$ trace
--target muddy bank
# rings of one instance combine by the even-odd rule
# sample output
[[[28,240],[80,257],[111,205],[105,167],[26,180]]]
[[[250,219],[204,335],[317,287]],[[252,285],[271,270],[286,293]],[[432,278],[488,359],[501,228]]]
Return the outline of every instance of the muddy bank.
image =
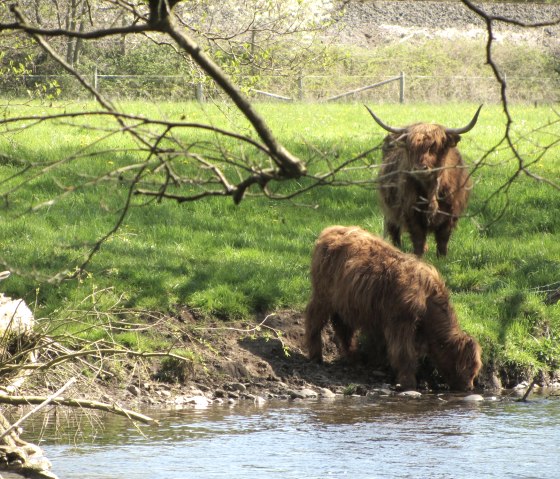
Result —
[[[275,399],[292,400],[340,395],[395,395],[403,393],[395,388],[393,375],[387,367],[369,364],[366,357],[363,362],[350,363],[340,358],[330,329],[324,332],[324,364],[317,364],[307,359],[303,342],[304,326],[301,312],[280,311],[265,318],[257,318],[253,324],[198,320],[186,309],[165,325],[174,330],[181,329],[184,340],[183,347],[191,349],[198,358],[193,365],[161,361],[150,362],[148,367],[134,369],[125,382],[121,379],[102,382],[98,394],[102,400],[115,401],[128,407],[183,405],[205,406],[213,402],[223,403],[247,400],[259,402]],[[494,369],[486,365],[478,379],[476,392],[498,392],[506,388],[517,388],[522,392],[533,379],[529,371]],[[427,363],[419,372],[419,393],[446,392],[446,386]],[[538,386],[560,387],[560,377],[541,377]]]

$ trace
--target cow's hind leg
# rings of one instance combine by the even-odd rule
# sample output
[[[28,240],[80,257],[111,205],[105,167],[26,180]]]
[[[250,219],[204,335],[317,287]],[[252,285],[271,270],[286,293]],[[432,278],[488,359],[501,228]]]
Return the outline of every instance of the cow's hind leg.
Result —
[[[338,346],[342,354],[343,355],[349,357],[353,355],[355,349],[353,344],[354,332],[353,328],[350,327],[338,313],[334,313],[331,317],[333,327],[336,337]]]
[[[319,300],[313,296],[306,307],[305,314],[305,340],[308,353],[310,359],[318,362],[322,362],[322,331],[328,322],[331,312],[325,305],[324,301]]]

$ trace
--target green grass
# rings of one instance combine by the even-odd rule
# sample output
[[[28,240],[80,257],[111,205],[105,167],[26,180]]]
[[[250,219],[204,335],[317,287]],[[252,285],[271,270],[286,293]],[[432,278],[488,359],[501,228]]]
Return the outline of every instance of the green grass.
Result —
[[[104,290],[98,308],[108,308],[118,300],[121,306],[168,312],[186,304],[204,314],[227,318],[250,318],[253,313],[284,308],[303,309],[309,294],[308,272],[310,253],[317,234],[329,224],[356,224],[380,235],[382,220],[375,191],[370,187],[316,188],[288,203],[249,195],[236,207],[230,199],[216,198],[181,204],[168,201],[143,205],[144,200],[137,198],[121,229],[106,242],[90,264],[87,277],[54,285],[41,280],[66,269],[70,271],[83,260],[92,243],[112,229],[127,192],[118,182],[104,182],[72,192],[52,205],[30,214],[29,208],[60,194],[65,187],[82,182],[118,165],[138,159],[133,152],[120,151],[127,140],[120,134],[88,147],[106,132],[89,127],[69,127],[59,123],[50,127],[44,124],[23,131],[0,133],[0,191],[4,194],[20,180],[11,178],[18,170],[20,159],[43,164],[75,153],[119,149],[69,162],[41,177],[32,177],[10,196],[0,212],[1,262],[17,273],[1,284],[3,292],[38,304],[36,315],[60,318],[94,292]],[[560,365],[560,305],[544,306],[544,291],[560,281],[560,192],[521,174],[509,188],[492,197],[516,170],[516,159],[502,146],[474,173],[475,186],[469,211],[452,238],[448,258],[436,259],[433,240],[426,259],[436,265],[446,280],[463,327],[482,342],[486,362],[556,370]],[[282,142],[317,171],[324,167],[325,157],[335,162],[351,158],[379,143],[384,136],[361,104],[258,104],[258,108]],[[458,127],[469,121],[477,106],[472,104],[416,105],[370,105],[386,122],[397,126],[423,119]],[[557,138],[558,122],[540,131],[531,131],[558,118],[549,107],[513,107],[516,146],[531,158]],[[125,110],[199,121],[209,121],[248,134],[247,122],[237,113],[210,105],[180,104],[148,105],[130,102]],[[484,106],[476,129],[464,136],[459,146],[468,163],[473,164],[503,137],[504,119],[499,106]],[[559,149],[556,145],[529,169],[533,173],[560,183]],[[7,107],[9,116],[47,111],[45,105]],[[375,167],[352,174],[364,180],[374,179]],[[380,152],[374,152],[361,164],[374,166],[380,162]],[[60,110],[94,108],[85,104],[55,105]],[[122,342],[144,345],[135,335],[123,333]],[[277,185],[278,191],[293,191],[302,182]],[[196,132],[187,132],[194,139],[209,139]],[[104,127],[103,121],[90,119],[91,126]]]

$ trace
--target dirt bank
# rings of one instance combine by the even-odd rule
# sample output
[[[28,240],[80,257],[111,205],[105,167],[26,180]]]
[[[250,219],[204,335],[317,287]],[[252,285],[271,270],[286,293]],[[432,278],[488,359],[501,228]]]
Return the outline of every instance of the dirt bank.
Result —
[[[201,320],[186,309],[159,327],[179,332],[183,342],[181,346],[191,349],[197,358],[193,366],[176,363],[171,367],[164,362],[158,361],[145,363],[145,367],[129,366],[130,374],[100,383],[97,393],[87,390],[87,396],[97,395],[101,400],[116,401],[128,407],[183,405],[205,405],[211,402],[233,402],[241,400],[262,401],[273,399],[301,399],[339,394],[376,395],[399,394],[393,385],[394,378],[386,367],[364,363],[350,364],[339,357],[330,329],[324,332],[324,364],[311,363],[306,357],[303,342],[304,326],[301,312],[279,311],[264,318],[257,318],[254,323],[241,323]],[[478,389],[495,391],[502,386],[511,388],[530,378],[526,371],[495,371],[486,366],[477,382]],[[424,365],[419,373],[419,391],[423,393],[431,391],[446,391],[445,387],[429,365]],[[542,384],[550,385],[556,381],[543,378]]]

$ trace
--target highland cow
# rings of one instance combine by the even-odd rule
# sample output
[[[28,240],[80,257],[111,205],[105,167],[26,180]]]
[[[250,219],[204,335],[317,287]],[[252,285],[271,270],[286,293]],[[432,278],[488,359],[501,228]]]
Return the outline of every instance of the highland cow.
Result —
[[[396,375],[396,381],[403,389],[416,388],[416,374],[420,358],[427,357],[454,391],[473,389],[473,381],[481,367],[481,349],[476,340],[461,331],[445,285],[436,269],[413,255],[404,253],[383,240],[357,227],[332,226],[325,229],[318,238],[312,257],[311,270],[312,295],[305,312],[305,338],[310,359],[322,362],[322,329],[331,321],[338,347],[344,355],[352,354],[355,348],[354,337],[358,331],[383,344],[389,364]]]
[[[426,250],[426,240],[428,233],[433,232],[436,240],[438,257],[447,255],[450,236],[467,205],[472,184],[461,155],[456,146],[460,139],[460,135],[469,131],[475,126],[482,104],[468,125],[458,129],[447,128],[440,125],[422,123],[414,124],[404,128],[394,128],[386,125],[368,108],[375,121],[391,134],[386,136],[383,146],[383,159],[379,174],[379,191],[384,212],[385,236],[389,236],[395,246],[401,248],[401,231],[405,230],[409,231],[415,255],[422,256]]]

